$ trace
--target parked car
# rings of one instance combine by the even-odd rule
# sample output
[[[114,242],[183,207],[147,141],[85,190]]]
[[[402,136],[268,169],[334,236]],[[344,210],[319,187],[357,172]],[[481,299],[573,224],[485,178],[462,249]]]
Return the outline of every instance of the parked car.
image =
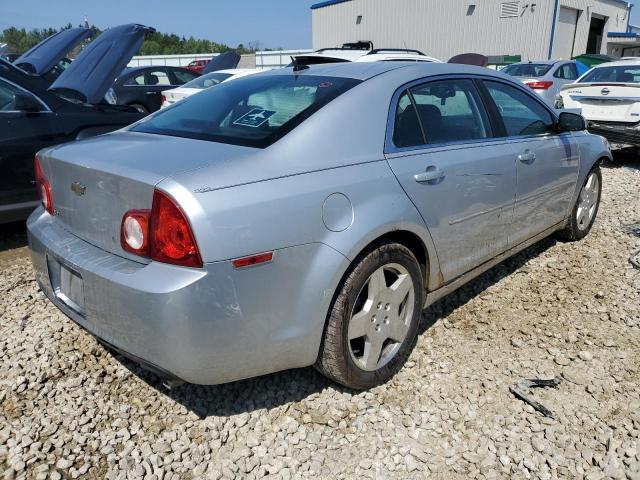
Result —
[[[262,70],[256,69],[231,69],[218,71],[203,75],[177,88],[165,91],[162,96],[162,109],[178,101],[188,97],[205,89],[233,79],[241,78],[250,75],[262,72]]]
[[[199,74],[185,68],[169,66],[146,66],[126,69],[116,80],[113,85],[108,91],[105,98],[109,104],[129,106],[145,114],[159,110],[162,104],[162,95],[165,90],[173,89],[197,78]]]
[[[199,60],[195,60],[189,63],[186,67],[188,69],[197,73],[201,74],[206,65],[212,60],[209,59],[203,59]]]
[[[559,60],[560,61],[541,61],[511,64],[500,71],[517,78],[527,85],[542,97],[546,101],[551,105],[554,105],[557,96],[563,86],[569,83],[573,83],[579,76],[576,62]]]
[[[0,180],[0,223],[24,220],[39,202],[34,180],[35,176],[33,161],[35,153],[42,148],[115,130],[141,119],[143,115],[131,109],[99,103],[110,83],[104,84],[104,79],[119,72],[139,47],[146,32],[154,30],[138,25],[125,25],[108,30],[90,44],[48,90],[46,81],[36,75],[30,75],[11,63],[0,59],[0,162],[3,168],[3,174]],[[99,56],[91,55],[97,50]]]
[[[59,309],[104,342],[158,372],[193,383],[208,384],[227,382],[285,369],[313,365],[330,378],[354,389],[368,388],[387,380],[401,368],[414,346],[422,309],[514,253],[555,232],[569,241],[587,236],[599,208],[601,180],[599,161],[611,157],[604,138],[586,133],[582,116],[556,112],[519,81],[485,68],[440,63],[356,62],[274,70],[228,82],[206,90],[118,132],[41,151],[36,162],[43,203],[28,219],[29,242],[37,280],[44,293]]]
[[[359,44],[353,44],[360,48],[349,46],[338,48],[329,48],[321,49],[311,53],[297,55],[293,58],[298,65],[310,65],[328,63],[361,62],[394,61],[435,62],[440,62],[440,60],[428,56],[418,50],[389,48],[383,49],[368,49]]]
[[[582,114],[588,121],[588,128],[590,132],[604,136],[612,143],[612,148],[640,147],[640,95],[639,91],[640,83],[640,60],[626,60],[601,64],[594,67],[572,84],[564,86],[560,93],[556,107],[570,109],[580,109]]]

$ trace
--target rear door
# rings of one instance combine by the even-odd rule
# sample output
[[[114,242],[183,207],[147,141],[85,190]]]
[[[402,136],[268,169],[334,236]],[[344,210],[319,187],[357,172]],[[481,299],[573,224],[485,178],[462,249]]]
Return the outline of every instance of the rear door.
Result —
[[[579,166],[579,151],[571,133],[558,133],[555,127],[556,119],[549,109],[534,95],[522,88],[496,80],[483,80],[489,97],[496,105],[503,123],[503,133],[509,140],[509,144],[516,159],[517,183],[514,219],[510,233],[510,244],[515,246],[563,220],[567,214],[575,187]]]
[[[405,191],[421,214],[434,239],[445,283],[450,281],[506,249],[508,242],[507,236],[515,201],[515,167],[513,153],[504,139],[496,139],[481,97],[473,80],[458,78],[410,84],[394,96],[387,134],[386,156],[393,171]]]

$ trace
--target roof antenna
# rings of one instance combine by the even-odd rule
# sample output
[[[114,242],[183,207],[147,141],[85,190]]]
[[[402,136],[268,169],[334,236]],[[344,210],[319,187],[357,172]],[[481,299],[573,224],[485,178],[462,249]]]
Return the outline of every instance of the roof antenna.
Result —
[[[297,57],[293,56],[291,56],[292,63],[293,67],[293,71],[295,72],[307,69],[310,67],[307,65],[302,63]]]

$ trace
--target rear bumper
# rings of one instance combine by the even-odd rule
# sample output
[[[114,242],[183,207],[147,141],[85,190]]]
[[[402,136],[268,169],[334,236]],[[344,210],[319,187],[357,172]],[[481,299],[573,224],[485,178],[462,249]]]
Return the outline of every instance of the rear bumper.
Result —
[[[640,123],[626,123],[614,122],[588,121],[588,132],[605,137],[610,143],[626,145],[640,146]]]
[[[310,244],[276,250],[273,263],[240,270],[234,269],[230,261],[206,264],[203,269],[183,268],[155,262],[145,265],[106,252],[76,237],[57,225],[54,218],[39,208],[30,217],[27,223],[32,260],[37,280],[43,292],[58,308],[86,330],[145,366],[191,383],[214,384],[232,381],[286,369],[311,365],[316,361],[327,311],[335,288],[347,264],[345,257],[324,244]],[[82,277],[83,309],[73,309],[54,289],[55,275],[50,272],[58,262]]]

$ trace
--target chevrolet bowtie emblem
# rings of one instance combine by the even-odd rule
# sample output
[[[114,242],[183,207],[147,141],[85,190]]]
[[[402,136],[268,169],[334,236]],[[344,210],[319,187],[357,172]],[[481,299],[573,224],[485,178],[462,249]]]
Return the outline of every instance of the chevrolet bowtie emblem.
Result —
[[[73,182],[70,187],[71,191],[75,193],[76,195],[80,196],[84,195],[87,187],[78,182]]]

